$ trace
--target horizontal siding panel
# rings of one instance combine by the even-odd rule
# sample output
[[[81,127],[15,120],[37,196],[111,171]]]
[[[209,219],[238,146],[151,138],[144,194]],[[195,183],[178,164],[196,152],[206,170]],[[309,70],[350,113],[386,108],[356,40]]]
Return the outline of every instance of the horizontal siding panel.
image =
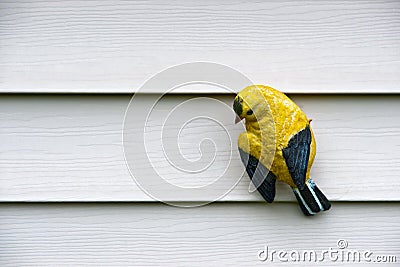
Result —
[[[320,254],[322,250],[338,250],[337,241],[344,240],[349,245],[347,250],[372,251],[371,258],[373,261],[379,255],[395,255],[400,261],[400,230],[398,220],[400,213],[399,203],[336,203],[330,211],[322,215],[311,218],[303,216],[295,203],[280,203],[270,206],[260,203],[220,203],[199,208],[185,209],[156,204],[123,204],[0,204],[0,266],[97,266],[101,265],[116,266],[263,266],[272,264],[269,260],[262,262],[257,259],[257,252],[267,246],[272,250],[296,251],[313,250]],[[346,261],[330,261],[328,255],[323,262],[290,262],[298,266],[342,266]],[[274,263],[279,263],[275,254]],[[288,262],[283,262],[281,266],[287,266]],[[393,263],[387,266],[397,265]]]
[[[0,201],[154,201],[139,188],[130,175],[124,159],[122,140],[122,131],[125,111],[130,99],[129,95],[3,95],[0,99],[0,141]],[[291,95],[311,119],[317,141],[317,155],[311,175],[332,201],[400,201],[398,174],[400,170],[400,96],[324,95]],[[166,95],[152,110],[146,130],[148,154],[157,171],[168,181],[179,186],[203,186],[214,181],[223,173],[230,158],[232,163],[228,170],[235,181],[241,177],[244,168],[237,156],[236,137],[242,130],[242,126],[233,124],[234,115],[230,108],[234,95],[213,95],[207,98],[203,95]],[[193,176],[176,171],[163,155],[159,136],[164,116],[181,104],[191,103],[183,109],[170,113],[176,117],[170,124],[178,129],[184,125],[180,118],[195,118],[201,110],[211,107],[200,103],[186,101],[202,99],[208,103],[220,101],[213,113],[221,115],[231,139],[227,138],[224,129],[211,121],[194,121],[183,127],[179,141],[181,154],[190,160],[195,160],[201,157],[199,146],[201,139],[208,138],[215,141],[218,154],[209,143],[202,151],[206,158],[216,154],[216,159],[207,170]],[[258,193],[248,193],[248,179],[245,174],[235,188],[222,199],[226,201],[261,201]],[[278,184],[276,201],[296,201],[286,185]],[[211,188],[209,194],[188,200],[193,201],[211,201],[210,197],[216,190],[228,192],[230,188],[228,182]],[[138,95],[138,100],[133,108],[139,111],[154,100],[153,95]],[[139,138],[144,129],[133,124],[134,138]],[[136,153],[137,163],[141,167],[147,156]],[[166,139],[166,145],[178,140]],[[170,201],[183,201],[177,196]]]
[[[99,92],[124,93],[137,91],[143,82],[158,72],[173,65],[195,61],[209,61],[228,65],[244,73],[255,83],[269,84],[289,93],[324,93],[341,92],[364,93],[400,93],[400,3],[396,1],[326,1],[317,4],[313,1],[245,1],[237,0],[206,2],[176,0],[167,3],[158,1],[72,1],[3,1],[0,7],[0,92]],[[221,88],[217,92],[225,93]]]

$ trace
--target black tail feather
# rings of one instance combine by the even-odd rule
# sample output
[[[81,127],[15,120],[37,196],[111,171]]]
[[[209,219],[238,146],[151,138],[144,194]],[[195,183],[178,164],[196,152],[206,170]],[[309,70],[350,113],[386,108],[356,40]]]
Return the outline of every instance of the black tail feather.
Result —
[[[315,214],[309,212],[306,207],[305,204],[302,203],[302,200],[298,192],[294,190],[293,190],[297,200],[303,213],[307,216],[311,216]]]
[[[309,179],[303,189],[293,188],[294,193],[299,203],[301,209],[305,215],[310,216],[322,211],[330,210],[331,205],[329,201],[323,193],[319,189],[311,179]]]
[[[322,193],[318,187],[314,184],[314,191],[319,200],[323,207],[323,208],[325,211],[330,209],[331,208],[331,204],[324,194]]]

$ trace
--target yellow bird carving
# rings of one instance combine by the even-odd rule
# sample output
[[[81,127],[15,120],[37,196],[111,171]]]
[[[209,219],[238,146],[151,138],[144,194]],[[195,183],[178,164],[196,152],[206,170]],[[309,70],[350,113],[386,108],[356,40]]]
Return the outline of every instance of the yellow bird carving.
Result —
[[[304,214],[309,216],[330,209],[331,205],[329,201],[316,185],[310,177],[310,170],[316,154],[316,145],[310,121],[299,107],[284,94],[273,88],[261,85],[251,85],[239,92],[235,98],[233,108],[237,116],[236,123],[245,118],[246,132],[239,135],[238,144],[240,155],[249,176],[263,198],[269,203],[273,202],[275,195],[275,185],[276,179],[290,185]]]

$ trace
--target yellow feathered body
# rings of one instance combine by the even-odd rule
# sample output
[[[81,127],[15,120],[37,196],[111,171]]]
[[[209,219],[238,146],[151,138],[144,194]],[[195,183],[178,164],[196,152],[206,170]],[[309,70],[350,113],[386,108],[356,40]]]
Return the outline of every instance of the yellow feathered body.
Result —
[[[234,101],[233,108],[237,116],[236,122],[245,119],[246,132],[240,134],[238,141],[239,153],[242,161],[250,178],[263,198],[268,202],[273,202],[275,195],[275,182],[279,180],[291,186],[302,211],[305,215],[310,216],[322,211],[329,210],[331,206],[330,202],[310,177],[310,172],[316,153],[316,145],[314,135],[310,125],[310,121],[301,109],[290,99],[284,94],[270,87],[261,85],[251,85],[239,92]]]
[[[295,187],[295,185],[289,171],[282,153],[282,150],[287,147],[290,139],[299,132],[309,126],[311,131],[312,137],[306,180],[310,178],[310,170],[314,160],[316,152],[316,145],[314,135],[313,135],[309,120],[301,109],[290,99],[284,94],[273,88],[262,85],[252,85],[242,90],[238,95],[244,99],[251,103],[253,98],[258,98],[253,101],[259,101],[260,96],[260,92],[269,106],[270,114],[265,118],[260,118],[256,121],[246,121],[246,128],[247,132],[241,134],[238,141],[238,145],[242,150],[258,159],[276,175],[277,179],[286,183],[292,187]],[[268,120],[260,128],[261,120]],[[274,154],[273,159],[269,156],[274,149]],[[261,132],[266,138],[261,141]],[[274,138],[276,142],[271,142]],[[272,144],[275,148],[271,147]]]

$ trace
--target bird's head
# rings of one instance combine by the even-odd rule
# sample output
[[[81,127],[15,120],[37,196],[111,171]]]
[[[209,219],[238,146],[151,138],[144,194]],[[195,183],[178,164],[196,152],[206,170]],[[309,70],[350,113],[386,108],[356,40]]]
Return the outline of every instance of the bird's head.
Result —
[[[234,110],[237,116],[236,117],[235,123],[239,123],[242,119],[246,119],[246,122],[256,122],[258,118],[262,118],[267,110],[268,105],[264,96],[261,90],[258,86],[252,86],[247,87],[238,93],[234,100],[233,106],[233,110]]]

